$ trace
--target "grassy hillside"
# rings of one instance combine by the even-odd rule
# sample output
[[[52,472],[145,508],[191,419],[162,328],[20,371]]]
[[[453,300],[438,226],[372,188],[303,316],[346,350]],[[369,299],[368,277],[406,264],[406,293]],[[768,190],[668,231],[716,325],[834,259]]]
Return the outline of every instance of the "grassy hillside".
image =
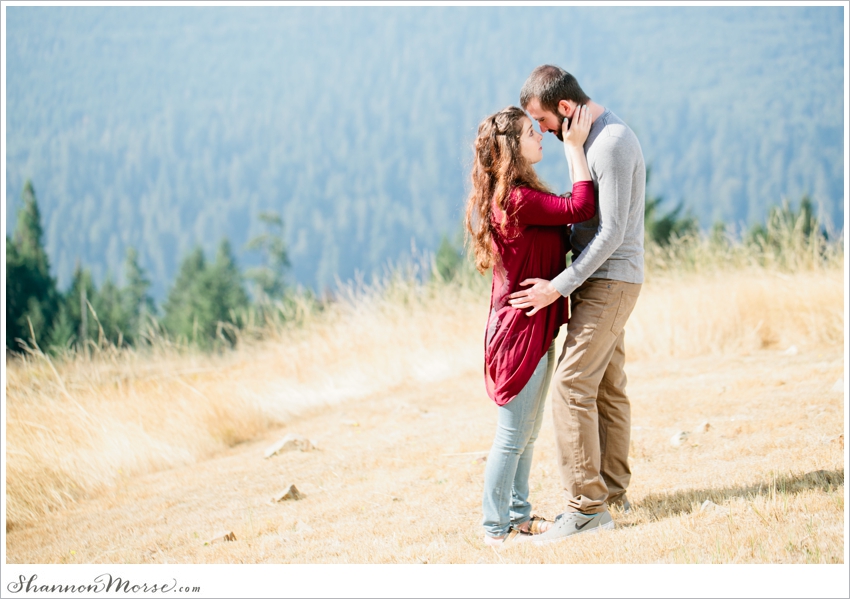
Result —
[[[50,366],[41,356],[9,364],[7,439],[7,558],[10,563],[263,564],[302,563],[841,563],[843,559],[844,477],[843,384],[841,267],[815,272],[736,271],[718,278],[702,274],[648,281],[627,329],[629,388],[633,408],[631,514],[614,513],[616,530],[545,547],[519,545],[496,552],[481,543],[480,508],[484,463],[495,426],[495,409],[482,388],[481,337],[486,294],[455,290],[398,289],[389,302],[376,295],[345,304],[309,329],[309,336],[291,335],[218,358],[188,356],[163,349],[155,355],[105,354]],[[551,420],[548,409],[530,473],[534,511],[551,518],[562,510]],[[306,435],[319,449],[262,459],[265,449],[287,434]],[[305,498],[272,504],[271,497],[293,482]],[[234,542],[207,543],[222,532],[233,532]],[[681,446],[672,446],[671,436],[690,432]]]
[[[7,527],[27,527],[42,522],[46,515],[150,472],[200,463],[237,444],[260,437],[307,414],[335,414],[339,405],[346,413],[375,399],[409,391],[429,395],[426,390],[462,376],[481,384],[482,342],[489,290],[486,279],[470,272],[453,281],[422,284],[412,273],[398,272],[381,283],[347,287],[336,301],[265,332],[263,341],[241,338],[235,350],[217,355],[203,354],[162,340],[141,351],[103,346],[99,352],[49,357],[35,349],[23,358],[7,360]],[[810,366],[819,372],[818,389],[843,371],[834,362],[840,357],[844,331],[843,253],[840,240],[822,248],[817,255],[789,242],[776,253],[733,245],[719,250],[707,237],[664,248],[648,247],[648,275],[639,303],[627,326],[629,371],[655,373],[642,383],[651,387],[669,384],[660,378],[677,377],[675,366],[658,373],[651,364],[682,364],[707,385],[726,388],[724,370],[739,358],[751,356],[771,379],[771,359],[778,353],[833,356]],[[777,419],[800,407],[788,397],[775,405]],[[385,426],[393,429],[395,415],[386,414]],[[647,406],[666,412],[656,397]],[[807,393],[805,368],[799,383]],[[834,407],[830,395],[823,398],[831,411]],[[840,417],[829,426],[840,432]],[[796,467],[790,461],[782,471]]]

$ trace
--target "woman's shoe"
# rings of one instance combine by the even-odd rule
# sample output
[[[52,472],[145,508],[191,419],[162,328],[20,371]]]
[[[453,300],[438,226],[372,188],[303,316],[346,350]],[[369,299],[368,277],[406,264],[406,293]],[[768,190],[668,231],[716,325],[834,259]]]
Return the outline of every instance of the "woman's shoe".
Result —
[[[499,547],[504,545],[507,543],[515,543],[526,542],[530,540],[532,535],[529,533],[524,532],[516,528],[512,528],[507,535],[503,537],[492,537],[488,535],[483,536],[485,545],[492,547]]]
[[[517,527],[520,532],[533,535],[541,534],[547,531],[552,526],[553,522],[533,514],[530,519],[518,527]]]

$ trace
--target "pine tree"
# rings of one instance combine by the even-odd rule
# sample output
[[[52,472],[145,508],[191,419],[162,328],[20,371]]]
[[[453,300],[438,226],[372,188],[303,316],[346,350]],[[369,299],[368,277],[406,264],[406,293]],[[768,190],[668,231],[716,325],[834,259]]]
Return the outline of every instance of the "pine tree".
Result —
[[[49,262],[46,252],[43,247],[43,233],[41,222],[40,211],[38,207],[36,195],[31,181],[27,180],[22,193],[22,206],[17,215],[18,221],[13,236],[13,241],[19,254],[29,260],[31,268],[35,269],[43,277],[49,277]]]
[[[163,327],[171,334],[178,338],[197,343],[204,337],[204,331],[199,329],[207,319],[209,299],[205,293],[205,280],[206,262],[201,247],[196,247],[182,262],[176,279],[167,297],[164,309]]]
[[[230,243],[224,238],[218,248],[215,262],[207,272],[207,282],[212,311],[214,332],[213,337],[218,336],[218,323],[226,323],[238,326],[241,316],[248,307],[249,301],[243,285],[242,275],[235,263]],[[235,338],[230,331],[222,330],[222,334],[229,343],[235,343]]]
[[[37,199],[32,183],[27,180],[22,195],[22,205],[17,214],[17,223],[11,240],[7,239],[7,256],[6,271],[7,293],[6,326],[6,348],[15,352],[19,347],[16,339],[29,340],[34,333],[36,342],[46,341],[58,308],[58,296],[54,279],[50,275],[49,260],[43,246],[43,233]]]
[[[166,300],[163,324],[167,331],[202,348],[209,349],[223,339],[231,345],[236,340],[231,329],[225,325],[239,326],[243,311],[250,305],[242,281],[242,276],[235,262],[229,242],[225,238],[219,246],[215,262],[207,266],[202,250],[198,247],[184,259],[176,280]]]
[[[27,270],[18,253],[15,245],[7,235],[6,240],[6,313],[5,326],[6,346],[7,350],[15,350],[18,346],[16,339],[25,337],[23,329],[20,325],[21,317],[25,312],[27,298],[24,291],[28,274]]]
[[[74,345],[79,351],[86,347],[88,340],[97,342],[99,335],[97,322],[92,316],[89,304],[96,301],[96,290],[92,280],[91,273],[77,262],[71,283],[66,293],[62,296],[60,313],[64,313],[50,334],[51,345],[60,346]],[[67,335],[69,329],[73,332],[71,336]]]
[[[285,283],[284,274],[290,265],[287,248],[283,235],[283,220],[276,212],[264,212],[259,215],[259,220],[266,225],[266,231],[252,238],[245,247],[250,251],[260,251],[263,255],[263,265],[248,269],[245,274],[245,278],[254,283],[254,299],[261,306],[282,298],[285,292]]]
[[[156,315],[155,305],[152,297],[148,294],[151,284],[138,262],[138,257],[135,249],[131,247],[127,251],[124,268],[125,284],[121,291],[122,310],[125,316],[125,328],[124,333],[128,343],[136,345],[143,336],[145,328],[151,318]]]
[[[72,349],[77,337],[79,327],[73,320],[70,314],[68,306],[64,300],[60,302],[59,309],[48,338],[48,346],[53,350]]]
[[[787,198],[783,200],[781,206],[773,206],[769,209],[765,224],[757,223],[749,229],[744,237],[745,243],[759,246],[765,249],[779,251],[793,240],[795,244],[815,242],[819,237],[824,240],[829,239],[826,232],[815,213],[813,202],[806,193],[801,199],[798,210],[794,210]]]
[[[462,265],[463,259],[462,251],[456,247],[449,241],[448,237],[444,234],[439,247],[435,256],[434,269],[435,275],[445,282],[451,281],[455,276]]]
[[[661,245],[668,245],[673,238],[695,233],[699,230],[697,219],[690,215],[679,217],[685,203],[681,202],[672,209],[664,214],[660,214],[660,206],[663,201],[661,196],[647,196],[645,200],[644,226],[646,238]],[[646,171],[646,188],[649,189],[651,167],[647,166]]]
[[[99,343],[104,340],[118,346],[125,345],[124,331],[127,327],[127,316],[123,311],[121,293],[109,275],[104,282],[91,301],[93,314],[96,318],[99,329],[99,335],[103,335],[104,339],[98,338]]]

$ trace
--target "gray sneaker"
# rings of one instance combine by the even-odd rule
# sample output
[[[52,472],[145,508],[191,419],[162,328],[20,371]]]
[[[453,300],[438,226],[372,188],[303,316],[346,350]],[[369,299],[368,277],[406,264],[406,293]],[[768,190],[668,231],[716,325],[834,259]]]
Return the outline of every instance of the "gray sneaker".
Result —
[[[605,511],[597,514],[585,514],[578,512],[561,514],[549,530],[544,533],[533,536],[532,542],[537,545],[541,545],[557,541],[572,535],[588,532],[597,532],[601,529],[609,530],[614,528],[614,523],[609,512]]]

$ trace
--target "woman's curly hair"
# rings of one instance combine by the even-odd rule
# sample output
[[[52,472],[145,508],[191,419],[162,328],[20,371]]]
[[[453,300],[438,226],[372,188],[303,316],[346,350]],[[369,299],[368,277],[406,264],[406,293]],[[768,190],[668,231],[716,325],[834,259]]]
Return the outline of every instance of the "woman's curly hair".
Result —
[[[523,110],[513,105],[483,119],[478,128],[478,134],[474,144],[474,162],[471,173],[472,187],[467,200],[466,219],[466,242],[475,257],[476,268],[482,273],[494,265],[498,257],[494,249],[492,237],[494,232],[493,217],[494,206],[498,208],[505,217],[501,219],[500,232],[506,235],[508,222],[514,218],[515,209],[508,214],[508,200],[514,187],[523,186],[546,192],[552,193],[539,179],[531,164],[522,156],[520,142],[523,126],[523,120],[528,118]]]

